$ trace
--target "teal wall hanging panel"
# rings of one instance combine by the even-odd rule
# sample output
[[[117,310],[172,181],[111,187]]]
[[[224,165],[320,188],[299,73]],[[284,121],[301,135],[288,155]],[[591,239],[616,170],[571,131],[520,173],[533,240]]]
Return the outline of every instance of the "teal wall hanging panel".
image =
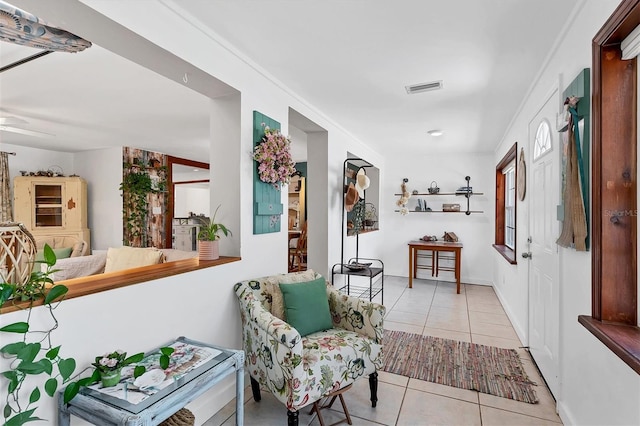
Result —
[[[283,211],[283,206],[281,202],[281,192],[280,187],[276,188],[273,184],[262,182],[259,177],[257,167],[257,163],[254,159],[253,172],[253,197],[254,195],[253,214],[254,218],[253,225],[253,233],[258,234],[271,233],[280,231],[281,216]],[[260,144],[264,135],[264,128],[267,126],[272,129],[276,129],[280,130],[280,123],[264,115],[257,111],[253,111],[253,144],[254,148]]]
[[[589,215],[590,211],[590,190],[589,185],[590,179],[589,175],[590,165],[590,116],[591,110],[590,99],[590,69],[585,67],[578,75],[568,86],[563,92],[563,99],[573,96],[580,98],[576,107],[576,111],[578,118],[578,124],[579,132],[575,140],[579,143],[580,178],[585,210],[585,216],[587,224],[587,231],[586,246],[588,251],[590,244],[589,226],[590,219]]]

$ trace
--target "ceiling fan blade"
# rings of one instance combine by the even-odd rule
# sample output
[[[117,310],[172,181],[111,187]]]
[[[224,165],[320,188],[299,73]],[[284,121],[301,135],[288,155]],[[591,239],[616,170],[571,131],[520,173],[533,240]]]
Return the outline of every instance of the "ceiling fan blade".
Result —
[[[0,117],[0,125],[5,125],[9,126],[18,125],[24,125],[29,123],[25,120],[17,117],[11,116],[7,116],[5,117]]]
[[[30,136],[46,138],[52,138],[56,136],[53,134],[42,132],[23,129],[11,126],[4,125],[0,125],[0,131],[4,131],[9,132],[21,134]]]

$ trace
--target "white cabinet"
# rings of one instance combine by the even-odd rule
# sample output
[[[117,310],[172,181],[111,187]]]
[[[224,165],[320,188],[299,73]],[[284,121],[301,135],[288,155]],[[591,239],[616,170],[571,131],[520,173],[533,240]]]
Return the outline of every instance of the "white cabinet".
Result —
[[[200,230],[200,225],[198,221],[190,218],[174,218],[172,228],[172,239],[173,241],[172,248],[185,251],[198,251],[198,241],[197,236]]]

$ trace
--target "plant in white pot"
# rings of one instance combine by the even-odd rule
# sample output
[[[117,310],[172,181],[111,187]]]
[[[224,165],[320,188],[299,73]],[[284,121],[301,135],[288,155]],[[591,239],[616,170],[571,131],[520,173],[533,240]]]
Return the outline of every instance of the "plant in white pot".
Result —
[[[219,241],[222,233],[225,236],[232,235],[231,231],[224,225],[220,223],[216,223],[215,219],[220,206],[220,204],[216,209],[212,218],[199,218],[202,225],[198,234],[199,246],[199,260],[215,260],[219,258]]]

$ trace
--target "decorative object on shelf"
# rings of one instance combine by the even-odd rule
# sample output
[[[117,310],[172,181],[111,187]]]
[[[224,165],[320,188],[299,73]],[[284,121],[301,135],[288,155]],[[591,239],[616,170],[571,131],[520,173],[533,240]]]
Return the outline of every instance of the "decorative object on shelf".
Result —
[[[412,195],[418,195],[419,193],[420,192],[416,189],[415,188],[412,192]]]
[[[437,237],[435,235],[431,236],[426,235],[420,238],[422,241],[426,241],[428,242],[433,241],[437,241]]]
[[[282,201],[280,184],[269,183],[262,180],[257,165],[253,170],[253,234],[261,234],[279,232],[281,227],[281,216],[285,210]],[[280,129],[280,123],[257,111],[253,111],[253,140],[254,150],[264,142],[265,132],[265,127],[274,130]],[[287,171],[287,178],[296,171],[292,168]],[[252,157],[256,152],[252,151]]]
[[[377,217],[376,209],[373,203],[366,203],[365,207],[364,220],[364,224],[366,228],[373,228],[376,224],[378,220],[378,215]]]
[[[365,195],[365,191],[370,185],[370,179],[366,174],[364,168],[360,168],[356,176],[356,183],[355,187],[357,191],[360,198],[364,199]]]
[[[459,239],[458,239],[457,235],[453,232],[446,232],[446,230],[443,236],[443,240],[447,242],[458,242]]]
[[[232,235],[231,231],[224,225],[215,221],[217,213],[221,205],[218,205],[212,218],[210,219],[206,217],[197,217],[202,225],[198,234],[199,246],[199,260],[215,260],[219,258],[219,243],[218,241],[221,237],[220,233],[224,234],[224,236]]]
[[[57,165],[52,165],[46,170],[41,170],[34,172],[30,172],[22,170],[20,172],[21,176],[27,176],[50,177],[64,177],[63,169]]]
[[[443,213],[444,212],[459,212],[460,210],[460,204],[454,203],[456,204],[444,203],[442,206]]]
[[[408,178],[403,178],[403,180],[401,186],[401,194],[400,199],[396,202],[397,206],[401,209],[399,209],[400,214],[404,215],[408,214],[408,210],[406,206],[411,196],[411,195],[408,191],[406,185],[407,182],[408,184]]]
[[[517,187],[518,197],[522,202],[525,198],[526,188],[526,165],[524,155],[524,148],[521,148],[521,150],[519,158],[519,162],[517,168]]]
[[[415,210],[418,211],[432,211],[432,209],[431,208],[427,206],[427,204],[426,200],[420,199],[418,199],[418,205]]]
[[[370,262],[366,262],[360,263],[353,261],[344,265],[347,269],[354,271],[358,271],[363,270],[371,266],[373,264]]]
[[[429,194],[437,194],[440,192],[440,188],[437,186],[437,182],[436,181],[432,181],[429,188],[428,189]]]
[[[279,129],[272,129],[264,123],[260,123],[264,128],[264,135],[261,143],[254,148],[253,159],[258,162],[258,172],[261,181],[273,184],[276,188],[280,188],[280,185],[289,184],[292,174],[295,173],[295,163],[291,157],[290,148],[291,140],[282,134]]]

